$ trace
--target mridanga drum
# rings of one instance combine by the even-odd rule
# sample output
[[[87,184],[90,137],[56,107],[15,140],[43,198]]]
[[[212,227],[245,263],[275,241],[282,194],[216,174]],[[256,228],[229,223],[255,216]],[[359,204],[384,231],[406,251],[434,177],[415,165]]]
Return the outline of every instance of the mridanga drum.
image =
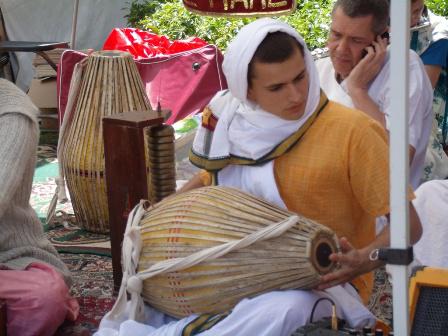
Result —
[[[130,293],[134,309],[133,317],[137,319],[142,305],[141,298],[160,311],[179,318],[194,314],[223,312],[231,309],[242,299],[275,290],[292,289],[311,289],[318,283],[320,276],[334,270],[336,266],[328,257],[332,253],[338,251],[337,237],[329,228],[233,188],[214,186],[196,189],[186,193],[172,195],[145,211],[142,204],[130,214],[123,244],[123,279],[119,299],[110,314],[117,314],[126,305],[126,291]]]
[[[129,111],[140,111],[151,110],[139,73],[131,55],[125,52],[115,51],[100,51],[92,53],[88,58],[83,73],[76,105],[64,133],[64,148],[59,158],[71,198],[77,222],[84,229],[95,232],[104,233],[109,232],[109,220],[104,165],[104,150],[101,118]]]

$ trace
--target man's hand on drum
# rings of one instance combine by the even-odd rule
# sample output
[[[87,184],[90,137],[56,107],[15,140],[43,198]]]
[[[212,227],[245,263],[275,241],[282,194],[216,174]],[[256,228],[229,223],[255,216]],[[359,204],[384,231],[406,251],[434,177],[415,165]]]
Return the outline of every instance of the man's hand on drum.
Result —
[[[357,249],[351,245],[351,243],[344,237],[340,239],[340,244],[341,252],[332,254],[328,257],[331,261],[335,262],[340,266],[334,271],[322,276],[319,284],[316,289],[322,290],[348,282],[360,275],[370,271],[375,267],[369,259],[369,253],[363,249]]]

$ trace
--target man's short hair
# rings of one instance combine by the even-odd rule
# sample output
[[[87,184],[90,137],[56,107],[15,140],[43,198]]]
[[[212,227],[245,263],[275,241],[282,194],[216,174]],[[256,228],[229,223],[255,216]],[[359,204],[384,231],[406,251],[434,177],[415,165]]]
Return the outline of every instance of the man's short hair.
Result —
[[[296,47],[299,49],[300,53],[304,56],[304,48],[294,37],[284,32],[278,31],[267,34],[264,40],[260,43],[253,56],[248,66],[247,79],[249,88],[251,85],[251,80],[253,77],[253,65],[256,61],[263,63],[279,63],[285,61],[292,56]]]
[[[386,30],[389,25],[390,21],[390,0],[337,0],[334,5],[332,14],[339,7],[343,10],[344,14],[352,18],[364,17],[372,14],[373,18],[372,31],[377,35],[382,34]]]

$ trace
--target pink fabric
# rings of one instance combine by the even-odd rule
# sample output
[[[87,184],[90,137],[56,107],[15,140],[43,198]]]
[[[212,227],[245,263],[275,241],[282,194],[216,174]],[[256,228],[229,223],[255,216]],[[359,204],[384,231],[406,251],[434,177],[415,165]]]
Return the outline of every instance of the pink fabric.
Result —
[[[62,54],[58,65],[57,76],[57,82],[58,112],[59,126],[61,126],[66,106],[68,101],[70,84],[74,69],[76,63],[80,62],[88,56],[85,53],[73,50],[65,50]]]
[[[0,270],[0,298],[6,300],[7,314],[7,332],[9,336],[40,336],[53,335],[66,318],[73,321],[77,318],[79,311],[79,306],[77,300],[69,296],[69,290],[62,277],[57,271],[50,266],[42,263],[33,263],[25,270]]]

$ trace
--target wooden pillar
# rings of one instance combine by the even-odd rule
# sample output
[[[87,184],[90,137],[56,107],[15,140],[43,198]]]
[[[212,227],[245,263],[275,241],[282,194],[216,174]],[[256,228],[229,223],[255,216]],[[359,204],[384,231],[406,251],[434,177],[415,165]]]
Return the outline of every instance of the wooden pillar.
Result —
[[[114,290],[119,290],[122,278],[121,257],[121,246],[129,212],[142,199],[148,199],[148,189],[144,139],[144,128],[162,124],[164,120],[163,116],[155,111],[127,112],[103,118],[103,131],[105,162],[105,168],[107,192],[109,214],[111,247],[114,285]]]

